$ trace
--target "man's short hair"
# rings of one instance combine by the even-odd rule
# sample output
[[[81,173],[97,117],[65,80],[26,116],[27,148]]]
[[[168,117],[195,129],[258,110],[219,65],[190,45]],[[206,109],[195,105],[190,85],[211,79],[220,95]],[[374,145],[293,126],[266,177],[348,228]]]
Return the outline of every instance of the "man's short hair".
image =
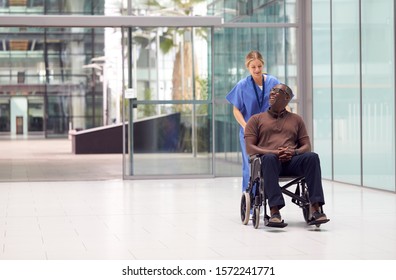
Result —
[[[289,95],[290,99],[291,100],[294,96],[293,92],[289,86],[285,84],[281,84],[283,83],[280,84],[286,87],[286,93]]]

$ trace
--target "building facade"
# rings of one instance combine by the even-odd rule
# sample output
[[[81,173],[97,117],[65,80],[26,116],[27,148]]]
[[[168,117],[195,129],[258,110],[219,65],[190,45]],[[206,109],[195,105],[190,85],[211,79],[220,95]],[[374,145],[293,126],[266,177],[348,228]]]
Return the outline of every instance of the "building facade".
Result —
[[[103,29],[91,28],[52,28],[27,27],[11,27],[0,29],[2,40],[0,51],[0,135],[13,138],[35,136],[50,138],[55,137],[67,137],[70,128],[86,129],[103,124],[103,116],[102,107],[103,101],[102,86],[94,69],[85,69],[83,65],[88,65],[93,57],[103,56],[104,44],[104,34]],[[104,1],[15,1],[0,1],[0,14],[9,15],[19,14],[34,15],[69,15],[74,14],[85,15],[104,14]]]

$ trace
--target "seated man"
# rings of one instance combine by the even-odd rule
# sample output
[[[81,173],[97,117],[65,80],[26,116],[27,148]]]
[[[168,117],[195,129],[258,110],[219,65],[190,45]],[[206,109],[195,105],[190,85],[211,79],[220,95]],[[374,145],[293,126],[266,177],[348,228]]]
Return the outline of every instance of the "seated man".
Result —
[[[245,139],[247,152],[250,156],[258,154],[262,155],[261,159],[262,165],[262,171],[265,187],[265,191],[270,209],[271,216],[269,220],[270,223],[283,223],[279,210],[286,205],[279,184],[279,176],[305,176],[308,189],[311,206],[312,219],[319,223],[323,223],[328,221],[327,217],[321,210],[321,206],[325,204],[321,178],[321,171],[319,158],[316,153],[311,152],[311,143],[304,122],[300,116],[290,112],[285,109],[289,102],[294,96],[292,91],[287,85],[279,84],[270,90],[269,102],[270,106],[267,112],[256,114],[250,118],[245,128]]]

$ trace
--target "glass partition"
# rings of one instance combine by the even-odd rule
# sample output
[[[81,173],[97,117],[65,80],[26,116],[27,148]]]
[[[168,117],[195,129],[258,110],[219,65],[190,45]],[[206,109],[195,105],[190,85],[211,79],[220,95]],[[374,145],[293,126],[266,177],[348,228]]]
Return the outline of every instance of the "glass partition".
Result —
[[[313,1],[313,34],[312,38],[313,78],[313,136],[313,145],[316,152],[320,155],[321,163],[322,177],[326,179],[332,179],[333,173],[332,157],[333,153],[332,146],[332,105],[331,50],[330,1]]]
[[[394,45],[394,40],[393,9],[394,1],[389,0],[371,2],[369,1],[362,1],[362,79],[363,83],[362,94],[362,113],[363,123],[362,127],[363,163],[363,185],[371,187],[376,187],[380,186],[382,189],[395,191],[395,111],[394,64],[394,48],[390,47]]]
[[[214,176],[213,163],[213,138],[212,128],[213,116],[212,95],[210,91],[212,59],[211,54],[211,28],[203,27],[183,27],[177,28],[160,27],[156,28],[131,28],[130,66],[131,70],[125,78],[129,83],[124,104],[125,112],[125,118],[128,122],[127,130],[128,144],[127,151],[124,161],[124,173],[126,177],[163,176],[187,176],[191,175]]]
[[[213,0],[208,2],[208,13],[214,15],[222,15],[225,22],[245,22],[280,23],[292,23],[297,21],[297,17],[296,0],[282,1],[270,1],[266,0],[246,1],[235,1],[225,0],[219,1]]]
[[[271,28],[223,28],[215,31],[215,53],[214,58],[215,68],[214,79],[216,111],[215,132],[216,130],[216,174],[220,176],[232,174],[241,174],[241,156],[239,138],[239,125],[236,121],[233,114],[231,105],[226,101],[225,97],[228,93],[240,79],[249,75],[248,71],[245,66],[245,57],[248,52],[254,49],[260,51],[264,57],[265,63],[263,71],[277,77],[280,81],[289,85],[295,94],[295,96],[290,104],[291,110],[298,113],[299,94],[297,84],[297,36],[296,28],[276,27]]]
[[[361,184],[361,144],[360,87],[360,71],[359,66],[360,62],[359,49],[359,1],[354,1],[332,0],[332,13],[333,35],[332,39],[333,61],[333,109],[334,176],[334,180],[355,184]]]
[[[23,136],[34,135],[41,135],[49,138],[54,137],[67,137],[70,129],[80,130],[104,125],[103,114],[104,87],[106,78],[103,71],[103,62],[95,62],[91,60],[100,57],[104,57],[104,28],[36,28],[12,27],[10,28],[0,28],[3,35],[3,43],[0,47],[0,96],[1,104],[14,104],[13,98],[25,99],[28,105],[23,112],[24,117],[27,123],[27,129]],[[16,136],[9,128],[14,121],[17,114],[22,114],[12,105],[8,113],[3,105],[1,130],[12,137]]]
[[[327,179],[395,192],[395,56],[394,41],[395,3],[391,0],[377,1],[337,0],[313,1],[313,59],[314,75],[313,79],[315,148],[324,155],[322,162],[322,175]]]

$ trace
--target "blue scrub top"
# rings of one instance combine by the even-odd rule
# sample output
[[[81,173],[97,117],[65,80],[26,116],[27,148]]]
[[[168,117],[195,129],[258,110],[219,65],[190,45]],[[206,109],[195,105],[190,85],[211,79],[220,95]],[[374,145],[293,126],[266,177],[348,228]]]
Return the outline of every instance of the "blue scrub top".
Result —
[[[227,94],[226,99],[237,108],[238,108],[244,117],[246,123],[250,118],[253,115],[267,110],[269,106],[269,93],[272,88],[276,85],[280,83],[278,79],[271,75],[265,74],[266,78],[264,86],[264,96],[262,96],[262,91],[257,85],[252,83],[252,77],[251,75],[239,81],[229,93]],[[262,105],[260,109],[253,86],[255,86]]]
[[[249,120],[252,115],[266,111],[269,107],[269,92],[274,86],[280,83],[276,77],[266,74],[265,73],[266,79],[264,85],[264,97],[261,89],[256,84],[252,82],[252,77],[251,75],[239,81],[227,95],[225,98],[241,112],[246,122]],[[239,137],[242,155],[242,191],[245,191],[248,186],[250,176],[249,169],[248,156],[246,152],[244,137],[244,130],[240,125]],[[258,102],[254,88],[255,85],[260,102]],[[259,104],[259,103],[261,104],[261,109]]]

